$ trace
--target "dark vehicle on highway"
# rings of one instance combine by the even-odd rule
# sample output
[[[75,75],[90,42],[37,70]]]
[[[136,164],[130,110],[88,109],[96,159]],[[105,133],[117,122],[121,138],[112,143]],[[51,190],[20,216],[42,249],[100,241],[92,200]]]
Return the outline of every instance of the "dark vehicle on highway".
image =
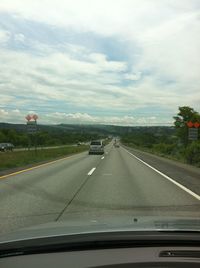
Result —
[[[4,152],[7,151],[13,151],[14,147],[15,146],[11,143],[0,143],[0,151]]]
[[[15,146],[11,143],[6,143],[6,150],[11,151],[13,151],[14,147]]]
[[[118,148],[120,147],[119,143],[115,143],[114,145],[117,149]]]
[[[6,151],[6,144],[5,143],[1,143],[0,146],[0,151]]]

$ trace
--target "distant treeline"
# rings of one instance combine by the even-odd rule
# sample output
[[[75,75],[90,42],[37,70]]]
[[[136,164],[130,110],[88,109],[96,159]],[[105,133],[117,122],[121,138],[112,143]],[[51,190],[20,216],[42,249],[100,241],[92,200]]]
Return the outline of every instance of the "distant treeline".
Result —
[[[33,146],[37,143],[37,145],[45,146],[54,145],[58,145],[71,144],[79,142],[85,142],[94,139],[104,138],[104,136],[100,134],[94,133],[87,133],[56,131],[52,132],[44,131],[39,131],[37,134],[31,135],[21,131],[17,131],[13,129],[0,129],[0,143],[8,142],[12,143],[16,146],[21,147],[26,147],[30,145]]]

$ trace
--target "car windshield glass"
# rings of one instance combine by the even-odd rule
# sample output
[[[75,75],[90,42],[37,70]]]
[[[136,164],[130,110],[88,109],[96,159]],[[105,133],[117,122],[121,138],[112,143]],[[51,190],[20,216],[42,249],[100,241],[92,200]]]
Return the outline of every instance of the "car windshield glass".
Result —
[[[31,237],[33,229],[41,234],[51,228],[59,232],[75,233],[117,229],[124,230],[200,230],[200,37],[200,0],[194,0],[17,0],[0,0],[0,235],[19,232],[22,238],[26,228]]]
[[[101,145],[101,142],[95,141],[90,143],[92,144],[90,145]]]

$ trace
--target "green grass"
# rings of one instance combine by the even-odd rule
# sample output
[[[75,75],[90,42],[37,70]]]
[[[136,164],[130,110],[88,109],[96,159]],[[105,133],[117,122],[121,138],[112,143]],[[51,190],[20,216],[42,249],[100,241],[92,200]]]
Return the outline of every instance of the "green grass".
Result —
[[[23,167],[27,165],[38,163],[45,161],[46,161],[63,157],[77,153],[85,151],[88,149],[88,146],[83,145],[81,146],[72,146],[60,148],[48,149],[41,149],[35,152],[34,150],[28,151],[16,151],[10,152],[0,153],[0,171],[2,171],[10,168]]]
[[[134,143],[125,143],[123,144],[127,146],[136,149],[141,150],[141,151],[153,154],[159,156],[169,159],[177,161],[182,163],[189,164],[193,166],[200,167],[199,154],[199,149],[198,149],[197,145],[193,144],[194,148],[198,151],[198,153],[194,154],[194,150],[193,149],[190,153],[194,158],[196,155],[197,160],[193,162],[188,162],[188,161],[183,151],[178,150],[174,152],[168,153],[160,151],[158,150],[161,149],[157,146],[155,146],[151,148],[144,147],[135,145]],[[170,150],[170,147],[169,148]]]
[[[168,154],[161,152],[159,152],[152,148],[150,148],[138,146],[132,143],[125,143],[123,144],[134,149],[140,150],[144,152],[150,153],[155,155],[169,159],[181,162],[182,163],[186,163],[186,161],[182,155],[178,155]]]

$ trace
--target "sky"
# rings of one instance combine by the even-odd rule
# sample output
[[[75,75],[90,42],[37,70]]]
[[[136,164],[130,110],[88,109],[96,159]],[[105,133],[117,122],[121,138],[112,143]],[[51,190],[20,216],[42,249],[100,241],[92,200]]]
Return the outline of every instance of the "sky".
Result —
[[[190,106],[200,112],[200,0],[75,0],[71,1],[57,0],[0,0],[0,122],[21,123],[26,123],[25,116],[29,113],[35,113],[39,116],[38,123],[43,124],[75,123],[82,124],[146,125],[171,125],[179,106]]]

